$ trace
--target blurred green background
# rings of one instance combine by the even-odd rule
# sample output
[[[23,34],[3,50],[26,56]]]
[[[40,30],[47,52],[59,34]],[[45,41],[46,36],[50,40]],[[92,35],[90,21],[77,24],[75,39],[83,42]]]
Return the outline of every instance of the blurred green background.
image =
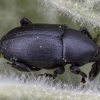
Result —
[[[66,24],[69,28],[73,28],[79,30],[80,28],[80,23],[76,22],[77,23],[72,22],[71,17],[69,20],[63,13],[61,16],[60,12],[54,11],[56,10],[51,10],[45,6],[40,2],[37,0],[0,0],[0,38],[10,30],[18,26],[20,26],[20,24],[19,22],[21,18],[25,17],[32,21],[34,23],[47,23],[51,24],[49,23],[60,24]],[[69,66],[71,65],[67,65],[66,68],[66,70],[64,74],[62,75],[58,75],[58,78],[62,80],[63,81],[64,81],[68,82],[69,80],[73,83],[75,84],[80,82],[81,78],[79,75],[76,75],[72,73],[69,70]],[[6,64],[7,61],[5,59],[1,58],[0,61],[0,74],[4,74],[5,72],[5,70],[11,70],[15,73],[19,75],[23,74],[23,72],[19,72],[16,70],[10,67],[11,66]],[[81,67],[81,70],[87,74],[88,74],[91,68],[91,65],[93,64],[86,64],[86,65]],[[96,34],[95,29],[93,30],[89,27],[88,26],[87,24],[86,26],[92,34],[94,38],[95,37],[97,33]],[[37,73],[49,72],[47,73],[51,73],[54,71],[41,70],[43,71],[41,71]],[[32,73],[36,73],[38,72],[34,72]],[[29,74],[31,75],[30,72]]]

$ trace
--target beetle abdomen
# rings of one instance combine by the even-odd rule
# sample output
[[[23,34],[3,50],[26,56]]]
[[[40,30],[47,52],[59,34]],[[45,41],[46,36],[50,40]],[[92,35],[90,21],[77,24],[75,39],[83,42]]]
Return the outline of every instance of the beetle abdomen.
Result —
[[[30,65],[32,65],[36,67],[45,68],[51,68],[56,66],[60,64],[61,66],[63,63],[62,59],[63,57],[62,42],[61,37],[64,33],[65,27],[65,25],[51,24],[30,24],[32,25],[27,25],[15,28],[10,31],[1,39],[0,46],[1,47],[0,50],[6,59],[10,60],[14,58],[21,62],[26,63]]]
[[[90,61],[92,57],[94,57],[97,53],[97,47],[93,41],[94,40],[92,40],[82,33],[78,31],[72,29],[68,29],[67,28],[66,33],[63,37],[63,56],[65,59],[66,60],[69,62],[71,62],[75,64],[81,65]]]
[[[16,37],[10,38],[9,39],[4,41],[3,44],[3,53],[6,59],[7,57],[8,61],[9,59],[13,59],[13,58],[17,59],[21,62],[28,63],[26,64],[33,65],[35,67],[45,68],[49,69],[50,68],[55,67],[56,64],[60,64],[61,63],[62,65],[62,42],[59,37],[55,36],[46,35],[42,35],[38,34],[39,35],[33,34],[35,35],[29,35]]]

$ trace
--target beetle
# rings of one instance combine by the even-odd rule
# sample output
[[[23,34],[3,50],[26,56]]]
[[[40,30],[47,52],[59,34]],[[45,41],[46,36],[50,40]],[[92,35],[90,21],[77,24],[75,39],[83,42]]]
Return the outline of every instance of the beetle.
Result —
[[[12,66],[20,71],[25,71],[29,72],[30,70],[33,71],[38,71],[42,69],[54,69],[54,74],[45,74],[52,77],[55,79],[56,78],[58,74],[63,74],[65,71],[65,65],[70,64],[71,64],[70,68],[71,72],[75,73],[76,74],[80,74],[82,77],[82,83],[85,83],[85,78],[87,78],[87,75],[78,68],[90,62],[94,62],[92,66],[91,70],[89,73],[89,80],[92,81],[98,74],[100,70],[100,49],[98,45],[97,45],[99,34],[94,40],[88,30],[84,27],[83,27],[78,31],[74,29],[69,28],[65,25],[55,24],[34,24],[29,20],[26,18],[22,18],[20,21],[21,26],[15,28],[11,30],[5,35],[1,38],[0,43],[0,52],[4,57],[6,59],[12,62],[13,63],[8,63],[12,65]]]

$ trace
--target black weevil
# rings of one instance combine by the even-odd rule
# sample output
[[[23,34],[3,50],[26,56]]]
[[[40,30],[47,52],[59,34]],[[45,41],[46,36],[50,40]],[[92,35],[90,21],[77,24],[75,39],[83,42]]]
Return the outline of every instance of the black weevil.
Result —
[[[4,35],[0,41],[0,51],[6,60],[12,61],[12,64],[10,63],[13,67],[21,71],[38,71],[42,69],[54,69],[54,73],[53,75],[49,74],[45,74],[54,78],[58,77],[57,76],[57,74],[63,74],[65,70],[64,66],[67,64],[71,64],[70,68],[71,72],[75,73],[76,74],[80,74],[82,77],[82,83],[85,83],[85,79],[87,76],[86,74],[79,69],[79,67],[90,62],[94,62],[94,65],[93,63],[92,68],[89,74],[89,78],[91,82],[98,74],[100,70],[100,51],[99,47],[96,43],[98,39],[99,34],[94,40],[91,35],[86,28],[82,27],[78,32],[77,30],[68,28],[66,25],[54,24],[34,24],[26,18],[24,18],[20,20],[21,26],[13,29],[10,31],[5,35]]]

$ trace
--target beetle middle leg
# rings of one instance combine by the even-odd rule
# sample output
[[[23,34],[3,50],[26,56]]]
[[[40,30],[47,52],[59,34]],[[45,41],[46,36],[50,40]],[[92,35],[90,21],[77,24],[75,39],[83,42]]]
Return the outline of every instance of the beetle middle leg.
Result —
[[[11,63],[7,62],[7,64],[13,65],[11,66],[13,67],[20,71],[24,71],[28,72],[33,71],[37,71],[42,70],[40,68],[36,68],[29,66],[29,65],[18,62],[15,62]]]
[[[39,74],[39,76],[52,77],[53,77],[54,80],[56,78],[58,74],[63,74],[65,72],[65,68],[63,67],[57,67],[56,69],[55,67],[54,74],[50,74],[46,73],[42,74]]]
[[[65,68],[63,67],[58,67],[56,68],[55,68],[53,76],[53,80],[54,79],[56,78],[58,74],[63,74],[65,72]]]
[[[76,74],[80,74],[82,77],[81,83],[84,83],[82,84],[86,83],[85,78],[87,78],[87,75],[83,72],[76,66],[73,65],[71,66],[70,67],[71,72]]]
[[[84,27],[82,27],[82,29],[81,27],[79,31],[84,34],[86,35],[96,43],[100,40],[98,39],[100,35],[98,33],[97,37],[93,39],[91,35],[88,30]]]

